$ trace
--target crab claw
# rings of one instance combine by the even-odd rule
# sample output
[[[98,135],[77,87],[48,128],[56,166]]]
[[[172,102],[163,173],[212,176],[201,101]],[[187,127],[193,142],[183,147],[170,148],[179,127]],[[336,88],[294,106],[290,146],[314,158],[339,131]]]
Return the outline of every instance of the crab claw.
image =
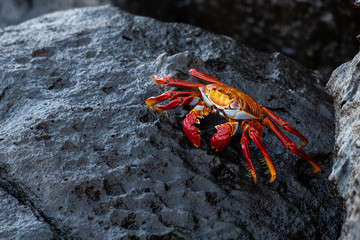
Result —
[[[197,119],[197,116],[195,112],[193,111],[191,111],[186,117],[183,122],[183,129],[185,133],[188,138],[193,144],[194,146],[199,147],[201,143],[201,139],[199,134],[200,130],[194,126],[193,125],[193,124],[198,123],[200,123],[199,119]]]
[[[237,122],[230,122],[220,125],[216,126],[217,132],[218,133],[214,134],[211,140],[211,147],[217,151],[221,151],[227,147],[230,143],[231,139],[231,137],[235,132],[237,128]]]

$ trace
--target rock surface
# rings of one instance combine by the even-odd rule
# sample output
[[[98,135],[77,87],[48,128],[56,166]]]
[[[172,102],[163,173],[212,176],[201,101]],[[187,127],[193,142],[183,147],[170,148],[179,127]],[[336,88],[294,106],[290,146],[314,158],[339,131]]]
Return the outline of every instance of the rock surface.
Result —
[[[328,92],[333,96],[335,101],[336,123],[335,163],[331,174],[329,178],[331,181],[335,182],[341,195],[346,201],[346,220],[342,232],[341,239],[360,239],[360,149],[360,60],[360,52],[352,60],[342,65],[334,71],[327,85]]]
[[[352,0],[295,0],[291,1],[273,0],[214,0],[210,1],[190,0],[157,0],[153,1],[141,0],[110,0],[116,5],[130,12],[140,15],[153,17],[163,21],[173,21],[187,23],[198,26],[213,32],[227,35],[245,44],[258,50],[271,52],[278,51],[292,58],[313,69],[317,69],[327,76],[339,65],[351,59],[358,52],[358,44],[356,40],[360,27],[360,9],[355,7]],[[324,86],[328,80],[326,76]]]
[[[0,191],[0,210],[1,214],[0,221],[0,239],[50,239],[49,236],[52,236],[52,232],[50,226],[40,217],[38,213],[33,211],[31,204],[23,202],[23,199],[15,193],[16,197],[12,196],[1,188]],[[7,183],[4,183],[2,178],[0,181],[2,181],[1,185],[3,186]]]
[[[46,0],[0,0],[0,27],[5,27],[9,25],[14,25],[22,22],[31,18],[37,17],[43,14],[55,11],[89,6],[95,6],[109,3],[109,0],[54,0],[50,1]]]
[[[28,226],[37,229],[39,238],[48,239],[281,239],[335,239],[339,236],[344,216],[341,202],[331,194],[327,180],[332,164],[331,152],[334,146],[334,119],[331,101],[323,89],[320,76],[279,53],[267,54],[256,52],[227,37],[215,35],[189,25],[159,22],[152,19],[134,16],[111,7],[98,7],[52,13],[0,31],[0,187],[6,192],[1,195],[1,202],[9,200],[14,212],[29,220]],[[225,83],[245,91],[261,103],[273,110],[305,134],[311,143],[304,149],[320,163],[324,172],[314,175],[311,167],[305,160],[287,152],[274,135],[265,130],[264,141],[268,148],[278,172],[278,179],[272,184],[268,183],[269,177],[260,163],[261,154],[255,147],[251,148],[253,160],[259,175],[259,184],[255,185],[250,177],[239,144],[241,134],[236,134],[228,149],[218,153],[211,150],[210,141],[215,126],[225,120],[212,115],[202,121],[201,127],[203,140],[201,148],[193,147],[182,131],[182,121],[189,109],[181,108],[162,115],[151,112],[144,103],[145,98],[161,93],[151,79],[152,74],[188,79],[186,73],[191,67],[215,75]],[[0,238],[13,234],[13,228],[8,225],[0,225]],[[32,238],[34,232],[19,231],[13,238]],[[7,212],[1,211],[0,222],[8,220]],[[27,217],[30,212],[21,210],[30,208],[35,217]]]

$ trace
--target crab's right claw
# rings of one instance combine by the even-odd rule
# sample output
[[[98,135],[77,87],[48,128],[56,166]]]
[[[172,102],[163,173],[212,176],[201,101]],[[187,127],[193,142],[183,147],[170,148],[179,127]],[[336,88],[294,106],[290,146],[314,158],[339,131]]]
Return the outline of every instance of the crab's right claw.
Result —
[[[227,147],[230,144],[231,140],[231,135],[229,134],[221,134],[218,133],[214,134],[211,140],[211,147],[217,151],[221,151]]]
[[[191,111],[186,117],[183,122],[183,129],[185,133],[188,138],[193,144],[194,146],[199,147],[201,143],[201,139],[199,134],[200,130],[194,126],[193,126],[196,122],[197,124],[200,122],[195,112],[193,111]]]
[[[229,122],[216,126],[217,132],[217,133],[214,134],[211,140],[211,147],[217,151],[221,151],[227,147],[229,145],[231,140],[231,136],[233,136],[236,131],[238,127],[238,123],[236,122]]]

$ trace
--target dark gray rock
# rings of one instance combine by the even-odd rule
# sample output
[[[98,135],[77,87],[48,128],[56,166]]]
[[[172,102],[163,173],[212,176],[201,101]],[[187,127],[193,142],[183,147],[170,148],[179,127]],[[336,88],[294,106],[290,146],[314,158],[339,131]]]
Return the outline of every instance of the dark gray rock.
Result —
[[[319,0],[304,0],[284,1],[274,0],[270,1],[260,0],[243,1],[231,0],[204,1],[194,0],[149,0],[55,0],[51,1],[41,0],[1,0],[0,5],[0,27],[17,24],[31,18],[53,11],[88,6],[92,6],[111,3],[135,14],[153,17],[163,21],[181,22],[199,26],[213,32],[227,35],[258,50],[270,52],[278,51],[297,60],[306,66],[319,70],[327,76],[338,66],[344,62],[350,60],[359,49],[355,38],[359,33],[360,23],[360,9],[355,7],[352,0],[333,0],[329,1]],[[324,85],[328,79],[326,76],[323,81]]]
[[[14,25],[20,23],[24,21],[41,15],[46,13],[53,12],[58,10],[62,10],[80,7],[95,6],[109,3],[108,0],[60,0],[54,0],[50,1],[44,0],[0,0],[0,27],[5,27],[9,25]]]
[[[354,0],[295,0],[291,1],[273,0],[248,0],[244,1],[232,0],[214,0],[210,1],[188,0],[156,0],[152,1],[142,0],[110,0],[116,5],[135,14],[153,17],[163,21],[173,21],[187,23],[204,28],[212,32],[224,34],[258,50],[271,52],[278,51],[297,60],[306,66],[318,70],[327,76],[339,65],[351,59],[358,51],[356,37],[360,32],[360,10],[353,5]],[[326,77],[323,85],[329,78]]]
[[[341,202],[331,194],[327,180],[332,164],[331,153],[334,147],[334,120],[331,101],[322,87],[320,75],[305,68],[279,53],[267,54],[256,52],[227,37],[212,34],[190,25],[162,23],[148,18],[134,16],[111,7],[99,7],[52,13],[0,31],[0,187],[17,199],[52,230],[47,238],[74,239],[282,239],[338,239],[344,216]],[[253,160],[259,175],[259,184],[255,185],[250,177],[239,144],[241,133],[236,134],[229,148],[218,154],[210,149],[210,139],[216,125],[225,120],[214,116],[208,116],[201,124],[203,143],[199,149],[192,146],[182,131],[182,121],[189,109],[181,108],[162,115],[150,111],[144,103],[145,99],[160,92],[151,79],[152,74],[188,79],[186,73],[191,67],[215,75],[225,83],[243,90],[276,112],[305,134],[311,140],[305,150],[319,162],[324,172],[314,175],[311,167],[305,160],[287,152],[275,136],[266,130],[264,139],[278,172],[278,179],[272,184],[267,183],[269,179],[259,161],[261,154],[255,147],[251,148]],[[8,234],[13,229],[0,225],[1,232]],[[1,211],[0,222],[8,217]],[[39,236],[47,230],[39,227]]]
[[[341,239],[360,239],[360,183],[360,109],[360,91],[359,87],[360,81],[360,52],[352,60],[342,65],[334,71],[327,85],[328,92],[333,96],[335,101],[336,121],[335,163],[329,179],[336,184],[340,194],[346,201],[346,219],[342,231]]]
[[[18,199],[22,199],[18,196],[16,198],[12,196],[8,193],[1,189],[0,190],[0,208],[1,216],[0,239],[50,239],[53,235],[51,230],[48,224],[42,220],[38,219],[39,215],[35,212],[33,212],[31,208],[22,202],[19,203]]]

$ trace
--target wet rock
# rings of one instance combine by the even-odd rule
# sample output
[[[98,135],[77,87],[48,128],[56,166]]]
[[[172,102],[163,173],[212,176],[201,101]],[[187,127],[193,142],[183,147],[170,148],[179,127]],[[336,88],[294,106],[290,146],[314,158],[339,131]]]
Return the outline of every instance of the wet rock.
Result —
[[[344,216],[341,202],[331,194],[327,180],[332,164],[332,151],[334,147],[334,119],[331,100],[326,94],[321,83],[321,75],[306,68],[279,53],[267,54],[257,52],[227,37],[213,34],[189,25],[159,22],[152,19],[134,16],[111,7],[98,7],[52,13],[0,31],[0,187],[36,214],[41,213],[40,220],[52,231],[48,238],[73,239],[266,239],[336,239],[339,235]],[[190,109],[180,108],[162,115],[150,111],[144,103],[145,99],[161,93],[151,79],[152,74],[189,79],[186,73],[191,67],[215,75],[225,83],[245,91],[262,104],[269,107],[306,135],[311,143],[304,149],[319,162],[324,171],[315,175],[306,161],[286,151],[273,134],[266,130],[264,139],[278,172],[278,179],[272,184],[268,183],[269,177],[261,164],[261,155],[255,146],[251,147],[252,157],[259,176],[259,183],[254,185],[240,147],[240,133],[235,135],[229,147],[220,153],[211,150],[210,141],[216,125],[225,120],[215,116],[206,117],[200,126],[203,141],[200,148],[193,147],[182,131],[182,120]],[[0,225],[1,231],[10,231],[7,226]],[[0,212],[1,222],[8,217]],[[39,234],[46,232],[41,228]]]
[[[346,201],[346,219],[342,231],[341,239],[360,239],[360,228],[359,224],[360,220],[360,162],[359,160],[360,152],[360,91],[359,87],[360,81],[360,52],[352,60],[342,65],[334,71],[327,85],[328,92],[334,97],[336,116],[336,131],[335,154],[335,162],[329,179],[336,184],[341,195]]]
[[[329,1],[319,0],[306,0],[284,1],[274,0],[270,1],[262,0],[249,0],[245,1],[229,0],[214,0],[210,1],[188,0],[157,0],[153,1],[141,0],[110,0],[116,5],[126,10],[136,14],[153,17],[163,21],[173,21],[187,23],[198,26],[213,32],[227,35],[258,50],[271,52],[278,51],[294,59],[311,68],[320,70],[325,75],[330,76],[331,72],[342,63],[351,59],[358,50],[358,45],[355,37],[359,34],[360,22],[360,10],[353,5],[354,0],[333,0]],[[329,79],[326,76],[324,83]]]

